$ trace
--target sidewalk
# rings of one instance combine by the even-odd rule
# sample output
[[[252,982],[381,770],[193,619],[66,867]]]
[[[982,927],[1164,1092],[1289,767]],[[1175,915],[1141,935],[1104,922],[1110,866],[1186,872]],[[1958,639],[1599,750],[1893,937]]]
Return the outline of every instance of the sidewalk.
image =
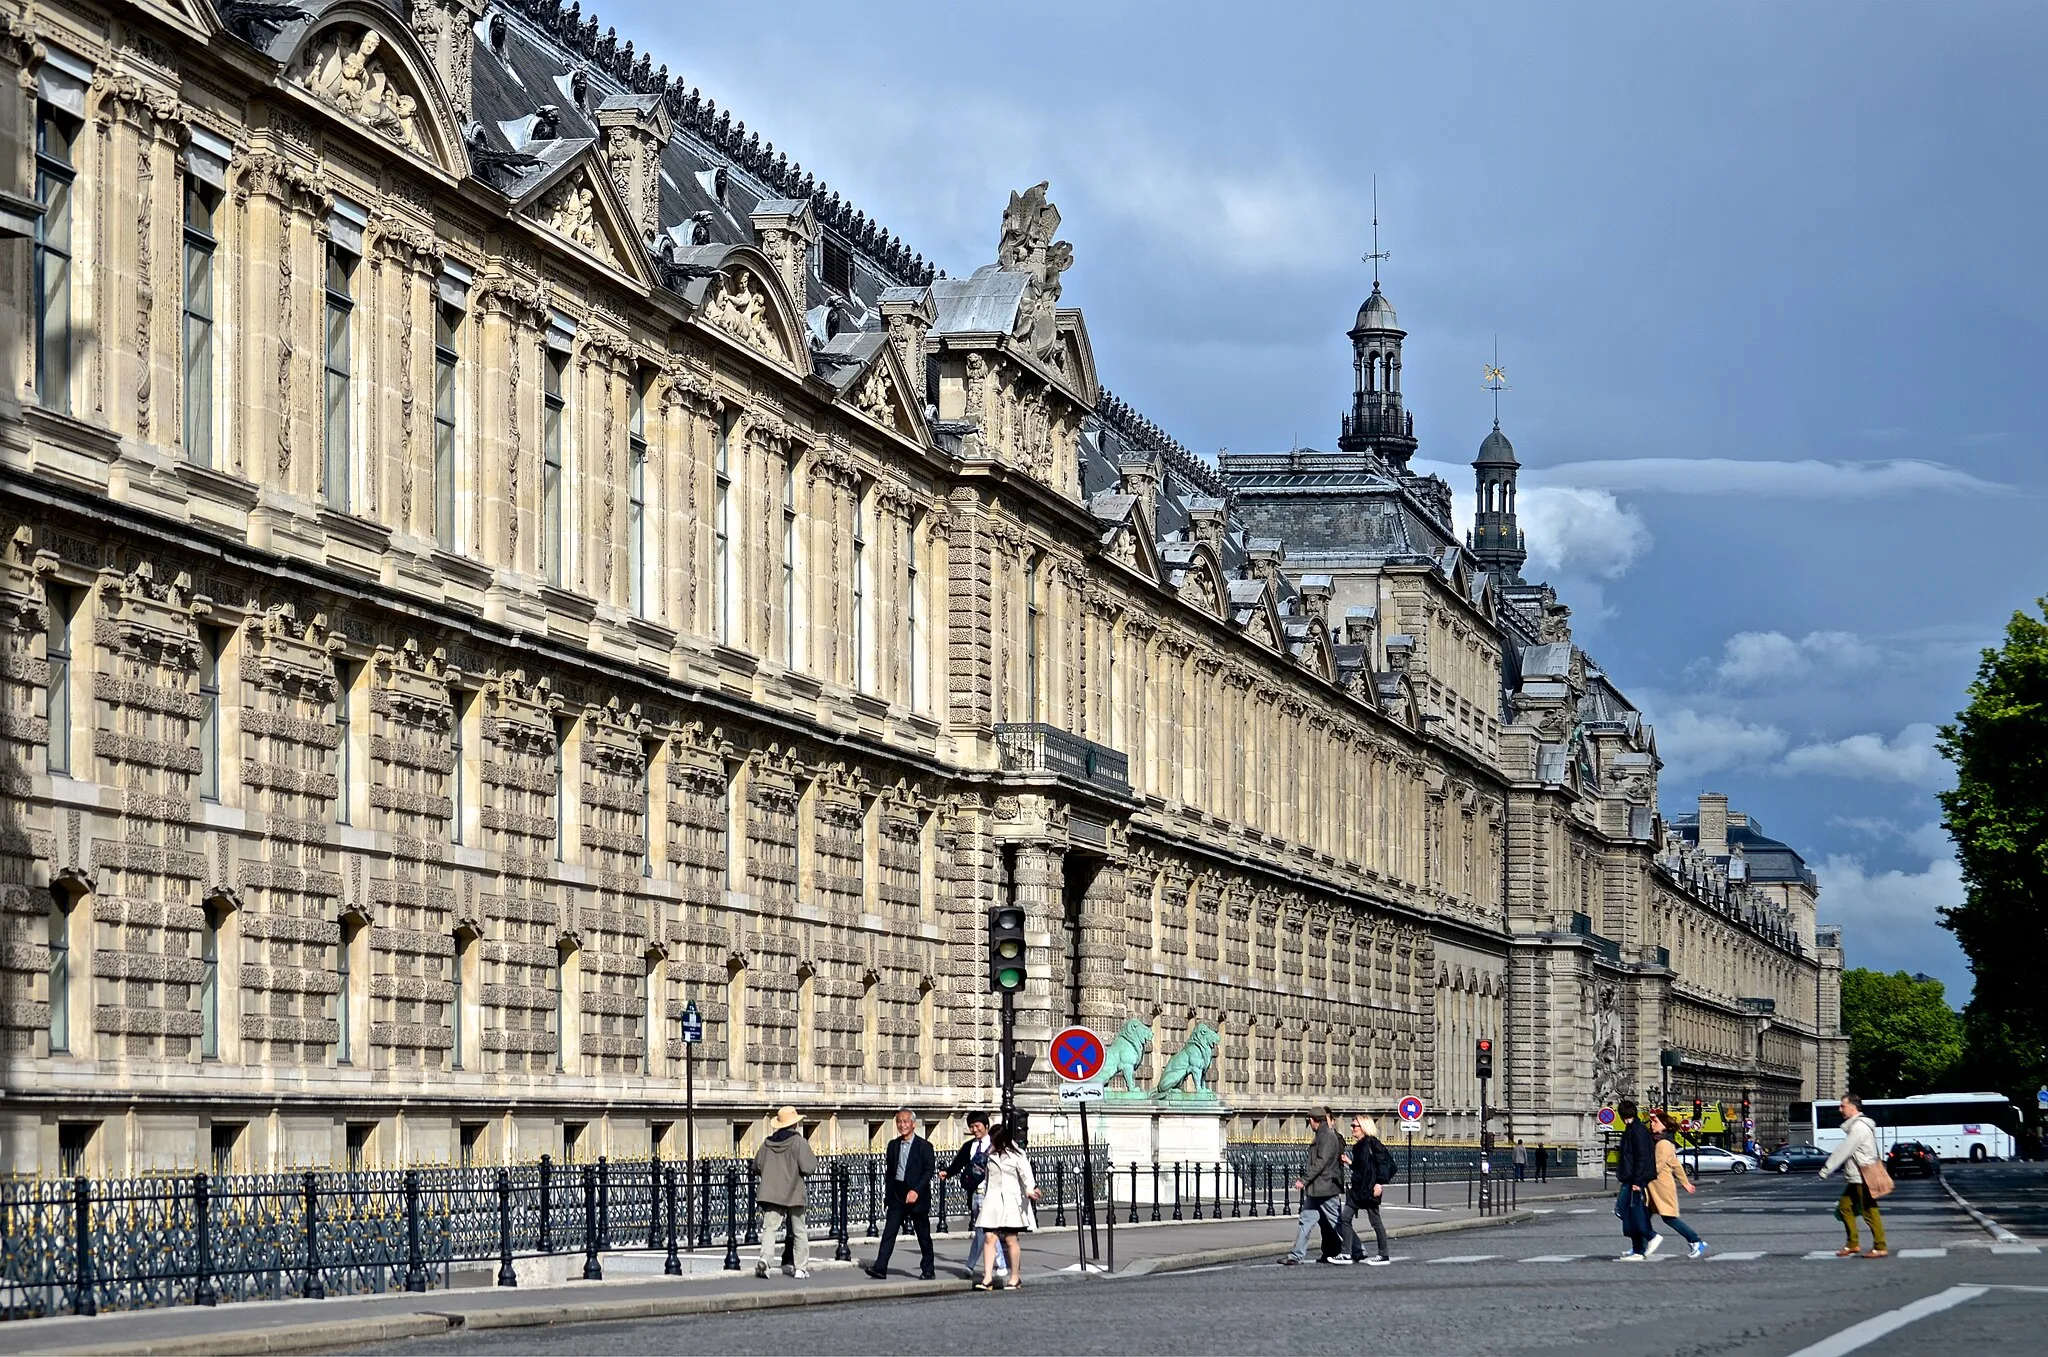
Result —
[[[832,1263],[830,1241],[813,1241],[812,1278],[753,1277],[754,1249],[741,1249],[745,1266],[740,1272],[708,1271],[681,1278],[622,1274],[627,1262],[659,1271],[660,1255],[614,1253],[605,1257],[614,1280],[513,1288],[480,1285],[423,1293],[259,1302],[15,1321],[0,1324],[0,1348],[12,1353],[237,1354],[306,1351],[444,1333],[453,1328],[491,1329],[666,1316],[967,1292],[961,1273],[968,1235],[958,1230],[935,1240],[939,1280],[918,1281],[916,1239],[898,1240],[889,1281],[874,1281],[857,1270],[872,1260],[875,1241],[855,1238],[855,1263]],[[1132,1276],[1280,1255],[1293,1243],[1293,1216],[1116,1225],[1114,1242],[1117,1274]],[[1408,1206],[1397,1191],[1385,1215],[1393,1237],[1493,1226],[1529,1218],[1526,1210],[1482,1218],[1465,1208],[1462,1184],[1432,1184],[1432,1210]],[[1079,1281],[1075,1224],[1054,1228],[1049,1210],[1040,1229],[1024,1245],[1024,1277],[1033,1284]],[[1547,1184],[1523,1183],[1522,1202],[1588,1195],[1587,1180],[1559,1179]],[[724,1254],[721,1246],[694,1256],[715,1268]],[[1110,1234],[1102,1230],[1106,1263]]]

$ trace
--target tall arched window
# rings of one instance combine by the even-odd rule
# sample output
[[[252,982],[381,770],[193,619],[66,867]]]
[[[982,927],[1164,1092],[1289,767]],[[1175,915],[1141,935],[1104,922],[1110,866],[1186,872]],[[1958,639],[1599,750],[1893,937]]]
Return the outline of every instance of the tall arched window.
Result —
[[[1024,653],[1026,700],[1026,720],[1033,722],[1041,721],[1040,673],[1040,648],[1042,617],[1039,598],[1039,561],[1034,555],[1027,563],[1025,581],[1025,620]]]

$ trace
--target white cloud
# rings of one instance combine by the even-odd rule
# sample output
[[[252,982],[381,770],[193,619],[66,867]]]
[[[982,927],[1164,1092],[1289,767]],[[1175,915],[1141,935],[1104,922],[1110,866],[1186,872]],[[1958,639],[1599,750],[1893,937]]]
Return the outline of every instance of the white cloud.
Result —
[[[1901,459],[1855,462],[1745,460],[1726,458],[1625,458],[1567,463],[1525,472],[1526,483],[1547,486],[1574,486],[1624,492],[1700,495],[1753,494],[1785,498],[1840,500],[1923,493],[1989,494],[2009,491],[2010,487],[1983,480],[1957,468],[1925,460]]]
[[[1951,839],[1940,821],[1931,821],[1910,829],[1887,817],[1838,817],[1833,818],[1830,823],[1879,841],[1897,840],[1916,852],[1933,860],[1951,852]]]
[[[1670,771],[1683,775],[1696,775],[1772,759],[1784,749],[1788,738],[1775,727],[1744,722],[1733,716],[1682,708],[1658,719],[1655,724],[1658,751]]]
[[[1611,579],[1619,577],[1652,545],[1650,531],[1634,509],[1622,504],[1609,491],[1566,486],[1531,487],[1520,494],[1517,514],[1530,551],[1530,567],[1539,577],[1549,574],[1579,574]]]
[[[1727,638],[1716,672],[1724,682],[1745,686],[1804,678],[1818,668],[1847,670],[1863,667],[1877,661],[1878,651],[1853,633],[1841,631],[1811,632],[1796,640],[1778,631],[1742,632]]]
[[[1912,723],[1889,741],[1875,733],[1858,734],[1837,741],[1812,743],[1795,748],[1783,759],[1782,770],[1794,774],[1818,774],[1866,781],[1895,782],[1922,787],[1941,787],[1949,782],[1952,770],[1935,747],[1936,728],[1930,723]]]
[[[1958,1006],[1967,998],[1970,984],[1966,966],[1952,934],[1940,926],[1937,910],[1962,903],[1964,890],[1960,868],[1952,856],[1934,857],[1923,871],[1868,871],[1860,857],[1837,854],[1828,856],[1817,868],[1821,890],[1821,910],[1827,922],[1843,924],[1850,964],[1883,970],[1936,973],[1949,983],[1947,999]]]

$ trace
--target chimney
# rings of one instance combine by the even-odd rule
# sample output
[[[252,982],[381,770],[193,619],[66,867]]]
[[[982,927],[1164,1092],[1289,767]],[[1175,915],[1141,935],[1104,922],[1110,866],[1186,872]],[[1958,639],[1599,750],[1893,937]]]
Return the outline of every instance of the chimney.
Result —
[[[1191,536],[1195,542],[1205,544],[1221,556],[1226,532],[1226,500],[1214,497],[1199,497],[1188,500]]]
[[[775,266],[786,293],[799,309],[806,304],[810,249],[818,234],[814,210],[809,199],[765,199],[753,211],[750,218],[759,247]]]
[[[620,94],[606,99],[597,109],[596,119],[614,186],[639,238],[651,247],[659,227],[660,154],[668,140],[673,126],[662,97],[654,94]]]
[[[1147,525],[1157,526],[1157,491],[1160,471],[1158,459],[1151,454],[1136,450],[1132,450],[1123,454],[1118,463],[1122,492],[1136,496],[1144,508]]]
[[[1370,606],[1347,607],[1343,621],[1343,642],[1348,645],[1369,646],[1376,623],[1376,609]]]
[[[1333,589],[1331,577],[1326,574],[1310,574],[1302,577],[1298,585],[1298,596],[1304,614],[1326,630],[1329,622],[1329,612]]]
[[[1718,858],[1729,856],[1727,836],[1728,822],[1728,796],[1718,793],[1701,793],[1698,799],[1699,851],[1706,856]]]
[[[1277,582],[1284,557],[1284,545],[1279,539],[1263,538],[1253,538],[1247,544],[1247,578],[1262,580],[1272,584]]]
[[[925,339],[936,318],[935,303],[929,287],[891,287],[880,293],[879,306],[891,345],[895,348],[915,389],[915,400],[928,405],[932,399],[927,387]]]

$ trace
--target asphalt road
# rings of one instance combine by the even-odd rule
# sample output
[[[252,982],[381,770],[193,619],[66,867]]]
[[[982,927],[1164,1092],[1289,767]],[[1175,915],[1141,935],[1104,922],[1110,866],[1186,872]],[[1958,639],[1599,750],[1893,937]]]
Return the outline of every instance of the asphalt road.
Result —
[[[1885,1206],[1892,1259],[1836,1259],[1842,1231],[1830,1214],[1840,1181],[1759,1175],[1716,1182],[1688,1201],[1688,1218],[1716,1253],[1691,1262],[1675,1237],[1646,1265],[1613,1262],[1623,1246],[1607,1203],[1560,1202],[1520,1225],[1398,1241],[1391,1268],[1248,1264],[1145,1277],[1028,1279],[1025,1293],[979,1294],[654,1321],[452,1335],[379,1349],[396,1353],[600,1353],[615,1357],[663,1353],[859,1354],[986,1353],[1302,1353],[1321,1350],[1462,1354],[1790,1354],[1833,1341],[1813,1355],[2036,1352],[2048,1323],[2048,1253],[2030,1244],[1997,1246],[1930,1181],[1906,1181]],[[1859,1345],[1846,1330],[1872,1320],[1892,1328]],[[1276,1222],[1276,1259],[1288,1241]]]

